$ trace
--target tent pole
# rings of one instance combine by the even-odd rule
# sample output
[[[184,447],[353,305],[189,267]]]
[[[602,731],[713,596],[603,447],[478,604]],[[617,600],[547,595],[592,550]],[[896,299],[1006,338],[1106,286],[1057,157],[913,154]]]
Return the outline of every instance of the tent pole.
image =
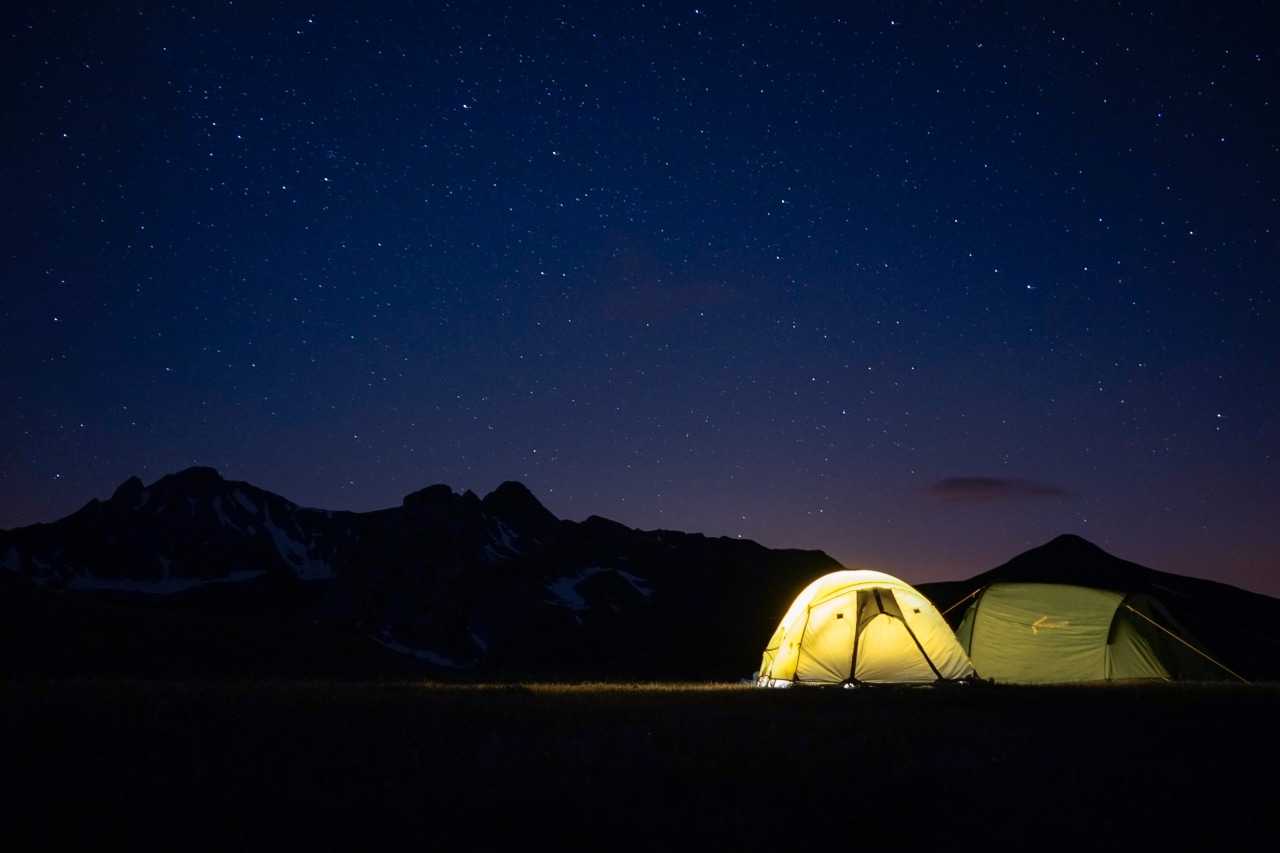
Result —
[[[914,642],[923,657],[939,681],[946,681],[928,655],[913,631],[908,624],[904,614],[901,619],[902,624]]]
[[[849,683],[857,684],[856,673],[856,666],[861,623],[860,598],[860,593],[855,590],[854,595],[853,619],[854,631],[850,669],[848,679]]]
[[[982,592],[985,586],[976,589],[959,600],[946,609],[942,611],[940,615],[944,616],[966,601]]]
[[[1125,602],[1123,606],[1128,610],[1146,621],[1199,655],[1233,676],[1241,682],[1248,685],[1249,681],[1177,635]]]
[[[804,623],[803,623],[799,641],[797,645],[796,660],[796,668],[793,674],[792,683],[800,683],[800,659],[804,649],[804,641],[812,610],[812,604],[806,610]]]

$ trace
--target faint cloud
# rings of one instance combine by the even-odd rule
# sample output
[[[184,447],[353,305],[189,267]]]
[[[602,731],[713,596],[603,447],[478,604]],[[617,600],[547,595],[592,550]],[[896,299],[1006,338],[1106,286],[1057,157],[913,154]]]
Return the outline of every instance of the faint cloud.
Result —
[[[931,485],[928,490],[931,495],[950,502],[975,503],[999,500],[1069,497],[1070,492],[1056,485],[1024,479],[981,476],[943,478]]]

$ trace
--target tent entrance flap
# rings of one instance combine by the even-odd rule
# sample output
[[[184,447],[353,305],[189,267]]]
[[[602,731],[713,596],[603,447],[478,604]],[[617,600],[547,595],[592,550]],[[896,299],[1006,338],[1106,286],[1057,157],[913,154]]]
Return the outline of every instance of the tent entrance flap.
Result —
[[[857,676],[858,670],[858,639],[872,621],[882,616],[895,620],[900,629],[905,632],[921,657],[938,680],[945,680],[931,659],[905,617],[892,589],[887,587],[874,587],[861,591],[859,595],[858,617],[848,681],[856,683],[860,680]]]

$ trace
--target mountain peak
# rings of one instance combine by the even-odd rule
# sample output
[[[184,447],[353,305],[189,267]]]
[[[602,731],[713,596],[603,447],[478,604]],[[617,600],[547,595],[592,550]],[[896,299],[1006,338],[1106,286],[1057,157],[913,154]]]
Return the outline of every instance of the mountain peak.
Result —
[[[523,500],[539,503],[532,493],[523,483],[513,480],[509,480],[503,482],[485,497],[485,500],[497,497],[501,498],[505,496],[518,497]]]
[[[136,502],[136,498],[144,491],[144,485],[142,481],[138,476],[135,475],[130,477],[120,484],[113,493],[110,499],[112,503],[121,504],[119,503],[131,504]]]
[[[441,483],[432,485],[405,495],[401,504],[406,507],[425,507],[446,504],[455,497],[452,489],[449,485]]]
[[[583,527],[594,531],[619,534],[631,532],[631,528],[619,522],[593,513],[582,522]]]
[[[1089,540],[1074,534],[1062,534],[1046,543],[1022,553],[987,573],[991,580],[1022,581],[1074,584],[1126,591],[1146,588],[1152,570],[1114,556]]]
[[[1093,564],[1117,561],[1118,559],[1096,544],[1076,534],[1064,533],[1031,550],[1037,554],[1051,555],[1054,559],[1074,561]]]
[[[218,470],[209,466],[192,466],[168,476],[162,479],[169,479],[186,484],[197,485],[220,483],[224,480]]]
[[[526,486],[517,481],[505,481],[483,498],[482,503],[485,512],[513,523],[516,527],[535,534],[540,530],[545,529],[558,523],[557,517],[544,507]]]
[[[1101,550],[1098,546],[1086,539],[1076,534],[1069,533],[1065,533],[1057,536],[1041,547],[1062,548],[1085,548]]]

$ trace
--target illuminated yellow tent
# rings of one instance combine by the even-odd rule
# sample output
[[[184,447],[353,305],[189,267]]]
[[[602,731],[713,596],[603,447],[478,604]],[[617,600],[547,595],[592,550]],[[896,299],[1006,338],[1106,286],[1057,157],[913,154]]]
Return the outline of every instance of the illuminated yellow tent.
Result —
[[[846,570],[827,574],[808,585],[791,605],[766,646],[756,682],[762,686],[788,686],[794,683],[837,684],[880,683],[926,683],[959,679],[974,675],[974,668],[946,621],[925,597],[905,582],[884,573],[867,570]]]

